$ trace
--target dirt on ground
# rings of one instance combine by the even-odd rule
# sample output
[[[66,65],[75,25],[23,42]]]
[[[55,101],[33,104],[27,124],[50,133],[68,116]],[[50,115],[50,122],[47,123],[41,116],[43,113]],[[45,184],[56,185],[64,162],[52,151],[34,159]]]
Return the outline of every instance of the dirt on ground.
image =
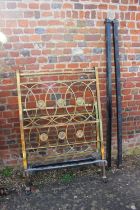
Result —
[[[0,182],[1,186],[7,189],[0,197],[0,210],[126,210],[140,210],[140,156],[128,156],[123,161],[123,165],[120,170],[114,166],[109,170],[107,172],[108,182],[104,183],[102,180],[102,173],[100,168],[93,166],[80,167],[65,169],[54,170],[43,172],[39,172],[32,175],[32,183],[30,183],[30,188],[25,185],[25,179],[22,174],[22,171],[18,170],[13,170],[12,172],[6,171],[0,173]]]

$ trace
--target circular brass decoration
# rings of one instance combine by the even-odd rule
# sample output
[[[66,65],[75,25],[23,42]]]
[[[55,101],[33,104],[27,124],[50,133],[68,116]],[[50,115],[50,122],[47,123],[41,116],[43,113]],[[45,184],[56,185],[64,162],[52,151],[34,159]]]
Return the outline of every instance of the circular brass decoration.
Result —
[[[81,138],[85,135],[84,134],[83,130],[78,130],[76,133],[77,138]]]
[[[45,101],[41,100],[40,99],[37,103],[38,108],[42,109],[46,108],[46,106]]]
[[[85,103],[84,99],[82,97],[78,97],[76,101],[76,104],[79,106],[83,106]]]
[[[62,132],[59,132],[58,137],[59,139],[64,140],[66,137],[66,133],[64,131],[60,131]]]
[[[59,107],[63,107],[66,106],[66,103],[64,99],[61,98],[57,100],[57,104]]]
[[[41,133],[43,134],[40,134],[39,138],[42,142],[46,142],[48,139],[48,135],[45,133]]]

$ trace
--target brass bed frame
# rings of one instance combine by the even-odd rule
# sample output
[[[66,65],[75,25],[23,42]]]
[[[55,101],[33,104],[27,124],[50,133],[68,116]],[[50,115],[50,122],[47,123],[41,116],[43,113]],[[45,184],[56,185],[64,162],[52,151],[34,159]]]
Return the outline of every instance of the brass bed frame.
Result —
[[[22,72],[16,71],[17,79],[18,101],[19,109],[20,127],[23,162],[23,167],[27,173],[43,170],[68,167],[80,165],[93,164],[98,164],[103,167],[103,178],[106,179],[105,168],[107,162],[105,159],[103,139],[101,108],[99,84],[98,71],[94,68],[90,69],[65,70],[60,72],[56,70],[54,71]]]

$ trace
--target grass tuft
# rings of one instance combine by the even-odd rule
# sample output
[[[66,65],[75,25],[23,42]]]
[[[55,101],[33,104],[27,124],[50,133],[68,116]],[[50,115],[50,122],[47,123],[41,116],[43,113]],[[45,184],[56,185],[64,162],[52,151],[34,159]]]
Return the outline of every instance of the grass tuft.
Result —
[[[10,167],[5,167],[4,169],[0,171],[1,176],[6,177],[11,177],[13,172],[13,169]]]
[[[74,178],[74,177],[73,173],[66,173],[68,174],[63,174],[65,175],[61,176],[60,180],[62,181],[60,182],[67,183],[71,182]]]

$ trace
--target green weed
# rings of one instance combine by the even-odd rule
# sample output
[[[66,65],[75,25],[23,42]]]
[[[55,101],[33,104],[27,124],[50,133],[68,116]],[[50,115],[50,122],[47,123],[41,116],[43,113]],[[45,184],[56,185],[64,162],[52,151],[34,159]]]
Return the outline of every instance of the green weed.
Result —
[[[12,176],[13,170],[11,167],[5,167],[4,169],[0,171],[0,174],[4,177],[8,177]]]
[[[72,181],[74,178],[74,177],[73,173],[66,173],[68,174],[64,174],[60,179],[63,183],[67,183]]]

